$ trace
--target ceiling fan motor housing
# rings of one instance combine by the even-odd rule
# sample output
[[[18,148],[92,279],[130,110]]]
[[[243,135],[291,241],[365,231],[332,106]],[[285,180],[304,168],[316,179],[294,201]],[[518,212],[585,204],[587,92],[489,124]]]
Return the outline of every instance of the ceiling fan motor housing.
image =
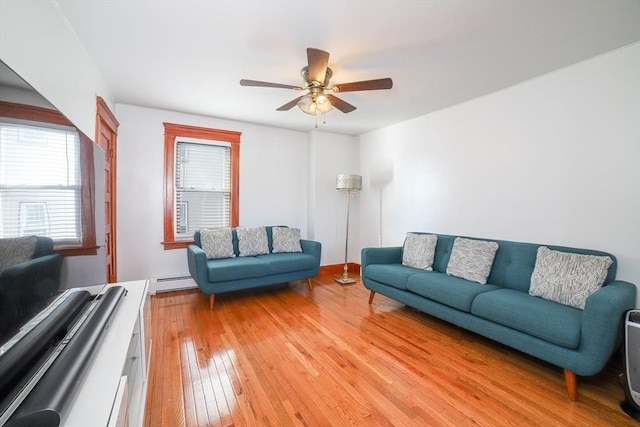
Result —
[[[326,67],[326,74],[325,72],[324,82],[318,82],[309,80],[309,72],[308,65],[302,68],[300,73],[303,79],[306,84],[307,88],[318,87],[326,88],[328,85],[333,73],[332,72],[331,68]]]

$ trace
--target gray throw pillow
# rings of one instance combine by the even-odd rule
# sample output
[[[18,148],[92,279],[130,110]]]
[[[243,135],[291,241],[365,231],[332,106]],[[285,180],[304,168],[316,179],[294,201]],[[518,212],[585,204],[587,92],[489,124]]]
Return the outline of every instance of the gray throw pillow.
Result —
[[[610,257],[570,253],[552,250],[544,246],[540,246],[537,251],[536,263],[531,278],[529,294],[576,308],[583,309],[589,296],[602,287],[607,276],[609,268],[613,262]]]
[[[240,257],[248,256],[252,256],[264,254],[268,254],[269,250],[266,229],[265,227],[238,227],[236,230],[238,235],[239,255]]]
[[[235,257],[232,241],[232,230],[228,227],[221,227],[223,228],[205,229],[200,229],[200,236],[201,246],[206,255],[207,259],[212,259],[231,258]]]
[[[447,267],[446,274],[482,284],[486,284],[490,273],[494,258],[499,246],[497,242],[468,239],[457,237],[454,242],[451,255]]]
[[[37,236],[23,236],[25,237],[8,238],[0,239],[0,272],[4,271],[7,268],[31,260],[35,251],[35,248],[37,240]]]
[[[273,241],[273,248],[272,253],[285,253],[302,252],[300,241],[300,231],[298,228],[280,227],[272,227]]]
[[[402,259],[402,264],[406,266],[412,267],[429,271],[432,271],[432,267],[434,259],[438,235],[430,234],[407,233],[407,235],[403,246]]]

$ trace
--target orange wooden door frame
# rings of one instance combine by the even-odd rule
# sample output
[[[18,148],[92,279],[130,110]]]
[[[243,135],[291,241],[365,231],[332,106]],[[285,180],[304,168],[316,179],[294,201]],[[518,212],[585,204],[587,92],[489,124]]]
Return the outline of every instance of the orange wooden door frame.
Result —
[[[105,151],[105,174],[104,178],[105,204],[105,253],[106,261],[107,283],[112,283],[117,281],[116,234],[116,166],[117,130],[119,123],[109,108],[104,99],[98,96],[97,99],[96,122],[96,143]]]

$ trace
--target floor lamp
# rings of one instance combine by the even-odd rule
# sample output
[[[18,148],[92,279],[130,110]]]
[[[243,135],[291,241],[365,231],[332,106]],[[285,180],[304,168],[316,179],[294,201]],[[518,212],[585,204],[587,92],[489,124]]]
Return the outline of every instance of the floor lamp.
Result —
[[[347,212],[346,229],[345,252],[343,273],[343,277],[335,280],[342,284],[349,284],[357,282],[353,279],[349,278],[348,273],[347,255],[348,251],[349,221],[350,201],[353,195],[357,194],[362,188],[362,178],[360,175],[344,174],[338,174],[336,181],[336,189],[347,196]]]

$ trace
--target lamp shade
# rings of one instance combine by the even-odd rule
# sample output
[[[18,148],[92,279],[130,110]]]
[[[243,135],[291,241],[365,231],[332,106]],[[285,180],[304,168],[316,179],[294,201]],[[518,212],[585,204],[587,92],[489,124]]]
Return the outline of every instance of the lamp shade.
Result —
[[[360,175],[350,174],[338,174],[336,180],[336,189],[344,193],[351,194],[356,193],[362,189],[362,178]]]

